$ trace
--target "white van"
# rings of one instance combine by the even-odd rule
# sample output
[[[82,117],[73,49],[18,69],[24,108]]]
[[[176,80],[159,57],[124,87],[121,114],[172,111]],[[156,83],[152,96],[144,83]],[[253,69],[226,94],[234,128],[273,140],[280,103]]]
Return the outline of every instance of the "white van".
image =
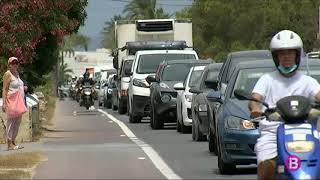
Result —
[[[146,116],[149,116],[150,112],[150,91],[149,86],[145,79],[147,76],[155,74],[157,68],[160,63],[166,60],[175,60],[194,59],[198,59],[197,53],[193,50],[143,50],[137,52],[132,66],[131,73],[132,75],[130,79],[129,88],[129,105],[128,109],[129,115],[129,121],[132,123],[136,123],[141,122],[141,119]]]

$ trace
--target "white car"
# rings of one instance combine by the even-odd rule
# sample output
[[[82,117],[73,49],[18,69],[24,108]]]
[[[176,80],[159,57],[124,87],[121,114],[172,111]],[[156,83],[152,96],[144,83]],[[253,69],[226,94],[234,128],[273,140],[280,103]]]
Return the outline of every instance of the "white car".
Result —
[[[198,59],[197,53],[192,50],[143,50],[137,52],[131,69],[132,75],[130,79],[129,88],[129,121],[132,123],[136,123],[140,122],[143,117],[150,115],[150,92],[149,85],[145,79],[147,76],[155,74],[157,68],[160,63],[166,60],[175,60],[194,59]]]
[[[185,89],[178,94],[177,99],[177,131],[179,132],[186,133],[191,132],[192,124],[191,104],[192,100],[192,95],[193,95],[189,90],[193,87],[197,85],[197,83],[200,83],[200,79],[205,66],[196,66],[191,68],[189,73],[185,81]]]
[[[106,84],[110,76],[115,74],[116,73],[115,69],[110,69],[106,70],[101,70],[101,75],[99,76],[101,76],[98,83],[97,82],[96,88],[95,86],[98,96],[98,105],[101,106],[102,106],[104,101],[103,102],[104,98],[105,90],[107,88],[107,84]]]

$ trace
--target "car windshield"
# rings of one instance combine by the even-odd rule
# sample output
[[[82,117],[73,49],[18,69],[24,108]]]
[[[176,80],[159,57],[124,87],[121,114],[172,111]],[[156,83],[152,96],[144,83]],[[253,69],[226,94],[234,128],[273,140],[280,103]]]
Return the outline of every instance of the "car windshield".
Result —
[[[190,64],[170,64],[172,65],[167,65],[164,69],[161,75],[161,81],[184,81],[186,78],[189,72],[190,68]]]
[[[189,80],[189,87],[194,87],[200,83],[200,79],[203,72],[203,70],[195,70],[197,71],[193,71]]]
[[[193,54],[144,54],[139,57],[137,72],[138,74],[142,74],[155,73],[159,64],[165,60],[177,60],[192,59],[196,59],[195,55]]]
[[[274,68],[257,68],[255,69],[244,69],[239,71],[237,79],[231,96],[234,98],[234,94],[233,93],[235,89],[239,89],[244,91],[247,92],[252,92],[253,89],[256,83],[261,76],[266,73],[274,71]],[[314,78],[319,82],[320,80],[320,66],[312,66],[314,67],[310,67],[310,76]],[[306,70],[305,68],[301,68],[300,70],[303,74],[307,74]]]
[[[256,83],[261,76],[266,73],[274,71],[274,68],[257,68],[253,69],[243,69],[239,71],[233,90],[238,89],[242,90],[246,92],[252,92],[253,89]],[[232,93],[232,98],[234,98],[234,93]]]

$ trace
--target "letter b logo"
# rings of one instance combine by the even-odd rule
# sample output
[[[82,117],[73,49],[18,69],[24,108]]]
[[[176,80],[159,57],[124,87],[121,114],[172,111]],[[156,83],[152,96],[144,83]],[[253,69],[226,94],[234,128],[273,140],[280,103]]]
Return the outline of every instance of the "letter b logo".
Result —
[[[286,161],[286,166],[287,170],[291,171],[295,171],[299,169],[301,165],[301,161],[299,157],[294,155],[290,155]]]

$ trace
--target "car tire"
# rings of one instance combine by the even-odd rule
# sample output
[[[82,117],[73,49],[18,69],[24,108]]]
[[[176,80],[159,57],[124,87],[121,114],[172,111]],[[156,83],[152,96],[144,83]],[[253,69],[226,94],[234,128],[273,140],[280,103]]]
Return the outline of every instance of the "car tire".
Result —
[[[213,154],[218,155],[217,148],[216,139],[215,141],[215,137],[216,136],[212,135],[211,129],[209,126],[208,137],[208,141],[209,151],[215,153]]]
[[[200,128],[198,124],[198,120],[193,120],[193,123],[191,124],[195,125],[192,127],[194,127],[194,131],[192,128],[195,138],[195,141],[204,141],[206,140],[206,136],[205,136],[201,133]]]
[[[192,125],[192,140],[195,141],[196,141],[195,130],[196,126],[195,128],[195,124],[193,120]]]
[[[117,106],[112,103],[112,110],[116,111],[118,108]]]
[[[177,132],[181,132],[181,125],[179,120],[177,118],[177,127],[176,128]]]
[[[153,110],[152,114],[153,128],[154,129],[162,129],[164,125],[163,120],[160,115],[157,115],[154,108],[152,108],[152,112]]]
[[[118,113],[121,114],[125,114],[127,110],[126,107],[124,107],[123,103],[120,103],[119,101]]]
[[[151,107],[150,114],[150,126],[153,130],[154,129],[153,118],[153,109],[152,102],[150,106],[151,106],[150,109]]]
[[[236,166],[234,164],[230,163],[225,163],[221,157],[222,156],[221,147],[220,147],[221,145],[219,139],[218,142],[220,144],[217,144],[218,148],[218,166],[220,173],[220,174],[227,175],[231,175],[235,173],[236,171]]]
[[[106,108],[109,109],[112,107],[112,103],[108,100],[106,100]]]

